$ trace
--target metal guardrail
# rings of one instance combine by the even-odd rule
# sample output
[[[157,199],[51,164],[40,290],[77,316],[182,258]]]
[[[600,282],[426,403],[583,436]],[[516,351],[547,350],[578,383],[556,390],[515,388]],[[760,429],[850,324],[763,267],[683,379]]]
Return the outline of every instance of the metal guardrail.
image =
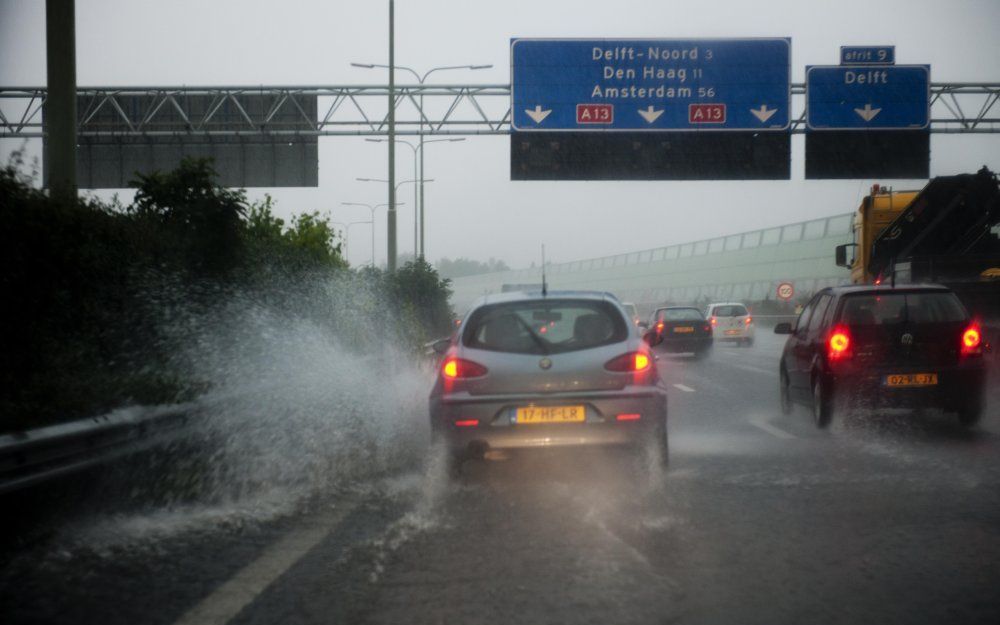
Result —
[[[0,495],[100,465],[122,457],[165,444],[183,434],[195,410],[190,404],[143,410],[140,414],[136,408],[121,409],[106,415],[24,431],[0,435]]]

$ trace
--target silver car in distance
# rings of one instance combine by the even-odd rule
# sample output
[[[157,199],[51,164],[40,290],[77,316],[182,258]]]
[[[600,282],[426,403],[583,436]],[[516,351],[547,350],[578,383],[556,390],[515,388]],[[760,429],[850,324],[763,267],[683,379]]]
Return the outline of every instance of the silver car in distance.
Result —
[[[642,336],[613,294],[583,291],[534,291],[484,296],[473,305],[451,339],[439,341],[434,348],[443,356],[429,402],[433,437],[448,448],[452,471],[457,471],[464,460],[494,450],[564,446],[614,445],[629,446],[654,445],[664,463],[667,459],[667,397],[647,342],[657,340],[656,332]]]

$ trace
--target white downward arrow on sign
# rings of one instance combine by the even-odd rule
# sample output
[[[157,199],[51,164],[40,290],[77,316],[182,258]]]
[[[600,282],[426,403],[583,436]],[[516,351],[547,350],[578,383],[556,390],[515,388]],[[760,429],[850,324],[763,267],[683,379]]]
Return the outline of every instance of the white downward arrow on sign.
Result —
[[[869,122],[873,119],[879,114],[882,109],[880,108],[875,108],[873,109],[870,103],[865,105],[864,109],[860,109],[856,108],[854,110],[865,122]]]
[[[777,109],[768,109],[766,104],[762,104],[759,109],[750,109],[750,112],[762,123],[767,122],[777,111]]]
[[[541,105],[536,105],[534,110],[529,109],[525,109],[525,113],[537,124],[539,124],[551,113],[551,109],[546,110],[542,110]]]
[[[659,117],[663,114],[664,110],[654,110],[654,108],[651,104],[647,109],[643,110],[641,109],[637,112],[650,124],[654,123]]]

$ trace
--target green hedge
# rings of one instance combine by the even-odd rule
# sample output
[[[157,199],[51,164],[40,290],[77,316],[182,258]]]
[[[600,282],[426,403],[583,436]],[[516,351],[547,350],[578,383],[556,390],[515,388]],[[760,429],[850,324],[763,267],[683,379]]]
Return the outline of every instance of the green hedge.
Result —
[[[340,242],[328,220],[317,212],[300,213],[288,225],[274,215],[272,199],[250,204],[243,191],[219,187],[209,160],[185,160],[175,171],[138,177],[134,201],[126,206],[89,199],[61,204],[37,189],[14,161],[0,171],[0,288],[4,294],[0,360],[0,431],[16,430],[97,414],[128,403],[167,403],[190,398],[205,389],[206,380],[193,379],[176,357],[185,335],[165,326],[208,314],[235,299],[252,302],[291,317],[304,317],[336,334],[346,349],[362,349],[389,336],[415,350],[424,342],[450,331],[449,285],[425,262],[409,263],[393,274],[371,269],[351,270],[342,255]]]

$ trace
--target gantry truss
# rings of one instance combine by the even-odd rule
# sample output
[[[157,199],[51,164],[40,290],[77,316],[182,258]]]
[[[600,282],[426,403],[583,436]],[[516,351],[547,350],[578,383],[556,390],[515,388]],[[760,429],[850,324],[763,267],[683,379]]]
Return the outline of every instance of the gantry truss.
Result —
[[[388,86],[359,85],[353,86],[117,87],[82,87],[78,89],[78,136],[95,138],[130,137],[231,137],[266,138],[359,135],[387,135]],[[400,135],[501,135],[511,133],[511,88],[507,84],[484,85],[401,85],[395,87],[396,133]],[[1000,133],[1000,83],[933,83],[931,89],[931,133]],[[46,88],[0,87],[0,138],[36,138],[44,136],[43,116]],[[792,84],[792,133],[805,133],[805,84]]]

